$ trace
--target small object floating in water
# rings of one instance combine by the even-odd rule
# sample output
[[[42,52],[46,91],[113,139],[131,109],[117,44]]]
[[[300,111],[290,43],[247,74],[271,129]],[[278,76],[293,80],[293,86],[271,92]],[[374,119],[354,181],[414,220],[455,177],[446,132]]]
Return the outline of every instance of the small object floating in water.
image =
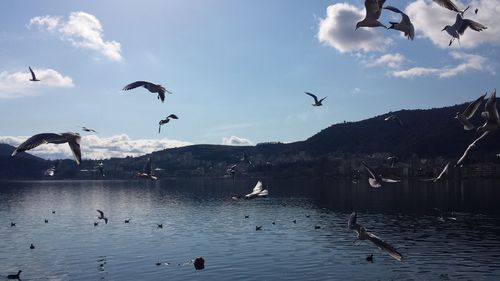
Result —
[[[7,276],[8,279],[20,279],[20,274],[22,271],[23,270],[19,270],[17,274],[12,274]]]
[[[256,226],[256,231],[261,230],[262,230],[262,225],[258,225],[260,226]]]
[[[130,219],[126,219],[125,221],[124,219],[124,223],[130,223]]]
[[[310,215],[306,215],[306,218],[310,218]]]
[[[249,215],[245,215],[245,219],[248,219],[249,217]]]
[[[31,249],[35,249],[35,247],[33,243],[31,243],[30,248]]]
[[[370,255],[366,257],[366,260],[373,263],[373,254],[370,254]]]
[[[317,225],[316,226],[315,224],[314,229],[321,229],[321,226]]]
[[[55,214],[56,212],[57,211],[52,211],[52,214]]]
[[[163,265],[162,264],[162,263],[158,261],[158,262],[154,264],[157,266]]]
[[[17,225],[13,222],[11,222],[10,226],[11,224],[11,228],[12,227]]]
[[[163,224],[158,224],[158,228],[163,228]]]
[[[297,221],[295,220],[293,220],[293,222],[295,225]]]
[[[48,223],[48,219],[45,219],[44,222],[47,223]]]
[[[273,220],[272,225],[275,225],[275,221],[274,222]]]
[[[195,258],[194,263],[193,263],[196,270],[200,270],[204,269],[204,263],[205,261],[203,257],[199,256],[200,257]]]
[[[94,226],[98,226],[98,222],[94,222]]]

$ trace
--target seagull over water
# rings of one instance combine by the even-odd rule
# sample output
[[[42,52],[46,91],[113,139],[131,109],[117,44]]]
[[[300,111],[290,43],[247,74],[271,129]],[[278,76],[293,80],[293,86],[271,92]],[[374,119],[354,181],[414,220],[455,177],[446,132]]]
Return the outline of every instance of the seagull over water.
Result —
[[[171,119],[179,119],[175,114],[171,114],[169,115],[164,119],[159,121],[159,132],[158,130],[159,134],[161,130],[161,126],[168,123],[170,120]]]
[[[400,22],[388,22],[392,25],[387,29],[393,29],[398,30],[404,33],[405,36],[410,40],[414,40],[414,27],[409,17],[403,12],[397,8],[396,8],[392,6],[387,6],[382,9],[387,9],[393,11],[393,12],[401,14],[402,17]]]
[[[369,232],[361,225],[357,223],[357,215],[354,211],[350,216],[348,222],[348,228],[355,231],[357,234],[357,239],[362,241],[365,240],[369,240],[373,243],[380,249],[385,252],[398,261],[402,261],[402,255],[392,246],[384,241],[376,235]]]
[[[141,173],[137,173],[137,176],[141,178],[149,179],[153,180],[157,180],[157,177],[153,176],[152,171],[152,166],[151,161],[152,163],[151,157],[148,157],[147,161],[144,166],[143,168],[143,172]]]
[[[364,162],[362,162],[362,166],[363,165],[370,175],[368,179],[371,187],[378,188],[382,186],[382,182],[393,183],[401,182],[398,180],[391,179],[387,178],[384,178],[380,175],[376,175],[370,167]]]
[[[314,106],[320,106],[324,105],[322,103],[322,101],[327,98],[326,97],[322,98],[323,99],[318,100],[317,96],[308,92],[306,92],[304,93],[314,98],[314,102],[316,103],[312,104]]]
[[[165,93],[173,94],[170,91],[166,90],[166,88],[159,84],[154,84],[150,82],[144,81],[136,81],[125,86],[122,90],[126,91],[129,90],[134,89],[138,87],[142,87],[146,88],[149,92],[158,94],[158,99],[160,99],[163,103],[165,98]]]
[[[452,26],[448,25],[443,28],[442,31],[446,31],[452,38],[450,39],[449,46],[451,46],[451,45],[455,39],[457,39],[460,45],[460,36],[464,34],[464,33],[468,27],[474,30],[479,32],[485,29],[487,29],[487,27],[482,24],[469,19],[464,19],[460,13],[458,13],[456,19],[455,23]]]
[[[108,222],[108,218],[104,216],[104,215],[103,211],[99,210],[96,211],[99,213],[98,219],[100,219],[104,220],[107,225]]]
[[[30,73],[31,73],[31,77],[30,81],[36,82],[41,80],[37,79],[35,74],[31,67],[29,67]]]
[[[470,117],[471,119],[475,113],[482,103],[486,95],[486,94],[481,96],[474,101],[470,103],[464,111],[465,112],[457,112],[457,114],[454,118],[458,119],[463,126],[465,131],[466,130],[471,130],[475,128],[475,126],[469,121]]]
[[[15,156],[17,154],[37,147],[43,144],[51,143],[54,144],[59,144],[68,143],[76,161],[79,166],[81,161],[81,157],[80,142],[81,138],[78,133],[67,132],[58,134],[56,133],[43,133],[35,135],[31,137],[27,140],[19,145],[16,149],[11,156]]]
[[[378,21],[380,17],[385,0],[365,0],[365,6],[366,14],[364,19],[356,24],[356,30],[360,27],[376,27],[381,26],[387,28],[387,27]]]
[[[455,166],[457,166],[461,164],[465,159],[470,151],[476,147],[477,146],[477,142],[481,140],[483,138],[491,132],[489,131],[485,131],[482,135],[472,142],[467,148],[460,159],[457,162]]]
[[[444,174],[448,171],[450,163],[451,162],[448,162],[443,169],[439,175],[435,178],[420,180],[423,181],[431,181],[436,182],[440,180]]]

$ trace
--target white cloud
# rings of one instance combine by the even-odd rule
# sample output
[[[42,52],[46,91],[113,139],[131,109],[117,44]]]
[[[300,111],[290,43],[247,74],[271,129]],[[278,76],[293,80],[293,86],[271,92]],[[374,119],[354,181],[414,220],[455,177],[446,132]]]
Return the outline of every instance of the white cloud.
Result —
[[[102,31],[103,33],[103,28],[99,20],[94,15],[83,12],[72,12],[67,21],[61,22],[60,17],[47,15],[42,17],[38,16],[30,19],[29,28],[33,25],[44,28],[48,31],[57,33],[61,35],[61,39],[69,41],[74,46],[80,48],[96,50],[106,57],[112,60],[119,61],[122,59],[121,52],[121,44],[116,41],[104,41]]]
[[[493,73],[492,68],[488,62],[488,59],[479,55],[473,54],[468,54],[463,52],[453,51],[450,54],[453,58],[462,62],[456,65],[450,66],[445,66],[440,68],[426,67],[414,67],[409,69],[403,70],[399,70],[390,72],[389,74],[395,77],[402,78],[408,78],[432,75],[441,78],[447,78],[462,74],[472,70],[479,71],[485,71]]]
[[[222,144],[225,145],[253,145],[253,144],[250,140],[243,138],[242,138],[235,136],[231,136],[229,137],[224,137],[222,141]]]
[[[97,135],[88,135],[82,136],[81,144],[82,156],[83,159],[103,159],[115,157],[138,156],[151,153],[151,152],[170,148],[191,145],[191,143],[177,140],[164,139],[130,139],[126,134],[122,134],[109,137],[100,137]],[[59,145],[49,144],[45,144],[27,152],[40,157],[52,159],[67,158],[73,159],[73,157],[68,144]],[[15,146],[17,146],[30,137],[26,136],[0,136],[0,143],[6,143]]]
[[[373,61],[366,62],[366,65],[371,66],[382,66],[387,67],[392,69],[396,69],[400,67],[402,63],[406,61],[406,60],[405,56],[399,53],[394,53],[396,54],[385,54],[378,57],[372,60]]]
[[[365,52],[376,51],[381,51],[391,44],[392,40],[381,33],[382,28],[360,28],[355,31],[356,23],[364,18],[365,12],[364,7],[359,8],[347,3],[338,3],[327,7],[327,13],[325,19],[320,19],[317,37],[319,41],[332,47],[343,53],[351,51],[361,51]]]
[[[447,25],[453,25],[457,14],[439,6],[432,1],[428,0],[417,0],[408,5],[405,11],[411,19],[415,27],[418,37],[422,37],[430,39],[435,45],[441,48],[450,48],[448,45],[451,37],[444,31],[440,31]],[[469,3],[471,7],[466,13],[464,17],[486,25],[488,28],[482,32],[478,32],[471,30],[467,30],[461,38],[460,45],[456,41],[452,44],[451,48],[473,48],[485,43],[500,45],[500,18],[500,6],[497,1],[485,0],[474,0]],[[460,8],[465,8],[467,5],[460,1],[453,1]],[[479,11],[477,15],[472,12],[476,7]]]
[[[74,85],[71,77],[63,75],[52,69],[34,69],[37,79],[42,81],[34,82],[28,80],[32,78],[28,69],[26,72],[10,72],[4,71],[0,72],[0,98],[12,98],[29,96],[33,96],[39,94],[41,90],[48,88],[58,88],[56,87],[64,88],[73,87]]]

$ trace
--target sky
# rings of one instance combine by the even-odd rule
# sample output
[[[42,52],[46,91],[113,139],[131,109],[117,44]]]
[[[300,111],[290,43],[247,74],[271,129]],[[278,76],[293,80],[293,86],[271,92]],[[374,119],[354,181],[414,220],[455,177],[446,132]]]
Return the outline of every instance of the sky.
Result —
[[[362,28],[355,30],[356,22],[364,17],[364,1],[339,1],[258,0],[250,1],[218,0],[178,0],[162,1],[144,0],[139,2],[86,0],[72,1],[19,1],[0,1],[0,10],[5,11],[0,19],[0,116],[0,142],[17,145],[32,135],[45,132],[79,132],[82,136],[83,159],[135,156],[158,150],[192,144],[254,145],[261,142],[274,141],[291,142],[304,140],[334,123],[361,120],[400,109],[421,109],[447,106],[471,101],[497,87],[500,52],[500,7],[495,0],[453,1],[460,7],[472,6],[465,16],[489,27],[480,33],[468,29],[459,41],[448,47],[450,36],[441,30],[455,21],[456,14],[435,4],[431,0],[385,1],[408,14],[415,28],[415,41],[410,41],[397,31],[380,28]],[[124,85],[139,80],[144,80],[163,85],[172,92],[162,103],[144,88],[123,92]],[[72,157],[68,145],[43,145],[32,152],[47,158]],[[388,21],[399,21],[400,15],[384,9],[380,21],[388,26]],[[322,107],[313,107],[311,99],[304,90],[326,98]],[[180,117],[164,126],[158,135],[158,121],[173,113]],[[28,66],[32,66],[41,82],[30,82]],[[84,133],[79,126],[94,128],[99,134]]]

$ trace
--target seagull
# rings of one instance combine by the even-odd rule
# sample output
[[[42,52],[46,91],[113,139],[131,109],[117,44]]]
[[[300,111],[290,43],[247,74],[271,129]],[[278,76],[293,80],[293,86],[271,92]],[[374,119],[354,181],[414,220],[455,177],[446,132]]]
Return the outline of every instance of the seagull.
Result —
[[[365,0],[365,6],[366,14],[364,19],[356,24],[356,30],[360,27],[376,27],[381,26],[387,28],[387,27],[378,21],[382,11],[382,7],[385,1],[386,0]]]
[[[471,119],[479,107],[482,103],[486,95],[486,94],[481,96],[474,101],[469,104],[466,109],[462,113],[458,112],[455,118],[458,119],[463,126],[465,131],[466,130],[471,130],[475,128],[475,126],[469,121],[470,117]]]
[[[268,190],[263,188],[262,182],[259,180],[256,185],[253,189],[252,192],[246,195],[245,194],[245,199],[252,199],[258,197],[266,197],[268,194]]]
[[[484,133],[468,146],[461,158],[459,159],[455,165],[456,166],[460,165],[465,159],[471,149],[474,149],[476,146],[478,141],[485,137],[485,136],[489,134],[490,131],[485,131]]]
[[[433,0],[434,2],[440,6],[452,11],[459,13],[463,15],[469,8],[469,6],[465,9],[461,11],[458,8],[451,0]]]
[[[31,243],[30,248],[31,249],[35,249],[35,247],[33,243]]]
[[[420,180],[423,181],[431,181],[436,182],[440,180],[444,174],[448,171],[450,163],[451,162],[448,162],[443,169],[439,175],[435,178]]]
[[[374,243],[378,248],[385,252],[398,261],[402,261],[402,256],[394,247],[389,244],[385,242],[375,235],[367,231],[364,227],[357,223],[357,215],[354,211],[350,216],[348,222],[348,228],[357,232],[357,239],[362,241],[367,239]]]
[[[370,175],[368,179],[371,187],[378,188],[382,186],[382,182],[392,183],[401,182],[398,180],[384,178],[380,175],[375,175],[375,174],[369,166],[364,162],[362,162],[362,164],[368,172]]]
[[[99,213],[98,219],[103,219],[107,225],[108,222],[108,218],[106,217],[104,217],[104,215],[103,211],[99,210],[96,211]]]
[[[398,30],[404,33],[404,34],[409,40],[413,40],[414,38],[414,27],[409,17],[403,12],[397,8],[396,8],[392,6],[387,6],[382,9],[387,9],[393,11],[393,12],[401,14],[402,17],[400,22],[399,23],[395,22],[388,22],[392,25],[387,29],[393,29]]]
[[[17,154],[24,151],[32,149],[39,146],[43,144],[50,143],[57,144],[68,143],[76,161],[79,166],[81,159],[80,141],[81,137],[78,133],[67,132],[58,134],[56,133],[43,133],[35,135],[31,137],[27,140],[18,146],[14,151],[11,156],[13,157]]]
[[[137,173],[137,176],[141,178],[149,179],[153,180],[157,180],[157,177],[153,176],[152,172],[152,168],[151,161],[152,163],[151,157],[148,157],[147,161],[144,166],[143,168],[143,172],[141,173]]]
[[[150,82],[144,81],[136,81],[125,86],[122,90],[125,91],[133,89],[139,87],[143,87],[145,88],[152,93],[157,93],[158,95],[158,99],[160,99],[163,103],[165,98],[165,93],[173,94],[169,91],[159,84],[154,84]]]
[[[227,173],[232,176],[234,181],[235,174],[236,174],[238,170],[237,169],[237,164],[232,165],[230,168],[229,167],[226,171],[226,173]]]
[[[35,74],[31,67],[29,67],[29,68],[31,75],[32,79],[31,77],[30,81],[36,82],[41,80],[37,79]]]
[[[475,12],[476,16],[478,12],[478,8],[476,8],[474,12]]]
[[[469,27],[473,30],[480,32],[481,31],[485,29],[487,29],[487,27],[482,24],[469,19],[463,19],[462,15],[458,12],[455,23],[451,26],[450,25],[446,25],[442,30],[442,31],[446,31],[452,38],[450,39],[449,46],[451,46],[451,45],[456,38],[460,44],[460,35],[463,35],[466,29]]]
[[[314,102],[316,103],[312,104],[314,106],[320,106],[324,105],[322,103],[322,101],[327,98],[326,97],[322,98],[323,99],[318,100],[317,96],[308,92],[306,92],[304,93],[314,98]]]
[[[387,117],[383,120],[386,121],[393,121],[400,125],[402,128],[403,124],[403,123],[401,119],[396,115],[391,115]]]
[[[91,128],[90,128],[83,126],[79,126],[81,127],[83,131],[90,132],[98,133],[97,131]]]
[[[19,270],[17,274],[12,274],[7,276],[8,279],[18,279],[19,281],[20,277],[20,274],[22,271],[23,270]]]
[[[170,115],[165,118],[167,119],[161,120],[159,122],[159,134],[161,130],[161,126],[169,122],[170,120],[170,118],[175,119],[180,119],[174,114],[170,114]]]
[[[485,111],[481,112],[481,116],[486,119],[486,121],[482,126],[477,129],[478,132],[492,131],[496,131],[500,125],[500,119],[496,103],[496,89],[494,89],[494,90],[489,97],[485,105]]]
[[[395,164],[399,159],[397,156],[390,156],[386,159],[389,160],[391,163],[391,168],[394,168]]]
[[[45,176],[50,176],[50,177],[54,176],[57,171],[57,169],[60,163],[60,160],[58,160],[55,165],[54,165],[47,169],[44,173]]]
[[[260,226],[256,226],[256,231],[262,230],[262,225],[258,225]]]

